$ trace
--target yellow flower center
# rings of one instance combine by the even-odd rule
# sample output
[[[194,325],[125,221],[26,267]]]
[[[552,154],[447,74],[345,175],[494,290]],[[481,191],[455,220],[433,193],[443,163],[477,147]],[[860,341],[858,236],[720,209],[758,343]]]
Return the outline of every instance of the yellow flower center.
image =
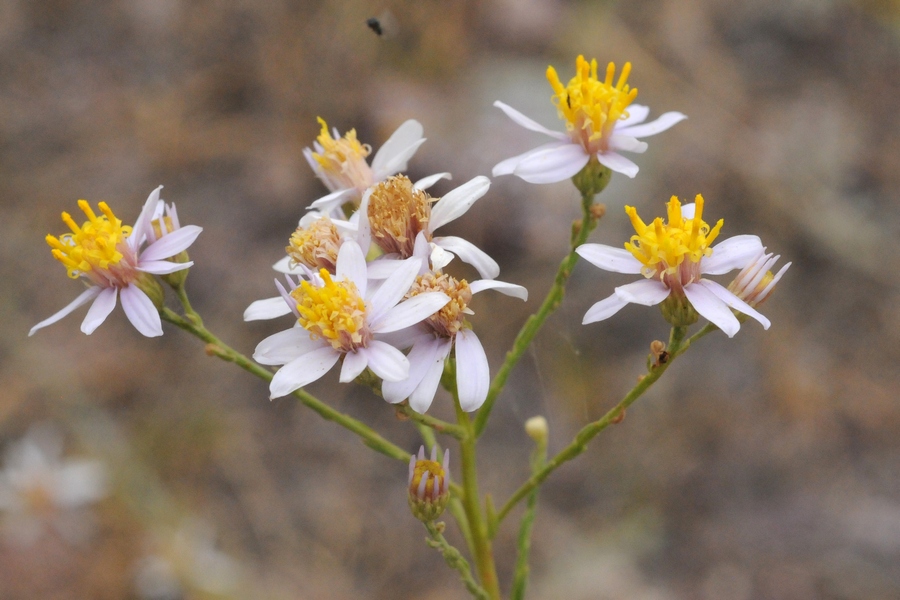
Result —
[[[638,90],[629,86],[627,80],[631,70],[631,63],[625,63],[617,83],[613,85],[615,66],[612,62],[608,65],[604,82],[598,79],[598,65],[595,59],[588,62],[579,54],[576,63],[576,74],[567,85],[563,86],[554,68],[549,65],[546,75],[555,93],[551,100],[557,108],[560,117],[566,121],[566,127],[574,141],[581,144],[590,154],[608,151],[608,141],[616,122],[627,115],[627,108],[637,96]]]
[[[458,280],[448,275],[442,274],[437,275],[429,272],[417,278],[410,290],[408,297],[429,292],[443,292],[451,298],[450,302],[423,322],[430,327],[439,335],[443,337],[453,337],[465,325],[465,314],[473,314],[468,305],[472,298],[472,292],[466,280]]]
[[[317,140],[323,151],[312,153],[312,157],[322,168],[322,176],[326,185],[332,190],[355,188],[361,192],[371,185],[373,177],[371,170],[365,158],[371,153],[370,145],[360,143],[357,139],[355,129],[351,129],[343,137],[335,139],[330,133],[326,122],[319,116],[318,121],[321,126],[321,130]]]
[[[132,227],[122,225],[105,202],[99,202],[98,207],[103,215],[97,216],[85,200],[78,200],[78,206],[89,219],[80,228],[68,213],[62,212],[62,220],[71,228],[71,233],[65,233],[58,237],[48,234],[45,239],[52,250],[52,255],[66,267],[68,276],[73,279],[84,276],[99,284],[107,287],[128,285],[136,276],[136,257],[125,241],[132,232]]]
[[[446,475],[441,464],[435,461],[424,459],[416,461],[412,477],[409,483],[409,493],[416,496],[422,480],[427,475],[422,501],[428,499],[434,501],[441,495],[443,483]]]
[[[322,338],[328,341],[336,351],[348,352],[367,345],[371,337],[366,321],[366,307],[354,283],[348,280],[334,281],[326,269],[320,269],[320,275],[325,283],[319,288],[306,281],[290,293],[296,302],[300,315],[299,324],[310,332],[314,338]]]
[[[339,232],[331,219],[326,216],[315,221],[307,227],[298,227],[291,236],[289,244],[285,249],[294,264],[301,264],[313,269],[324,268],[331,273],[335,272],[338,252],[341,243]]]
[[[390,177],[374,187],[369,197],[368,214],[373,240],[387,253],[398,253],[403,259],[412,256],[416,238],[419,232],[425,231],[429,242],[431,237],[427,235],[427,223],[430,219],[431,205],[434,200],[424,191],[415,189],[411,181],[404,175]]]
[[[625,244],[625,248],[644,265],[642,272],[647,278],[658,277],[670,287],[679,287],[699,279],[701,258],[712,255],[711,243],[716,239],[723,224],[722,218],[712,229],[702,218],[704,199],[698,194],[695,200],[696,205],[693,218],[687,220],[682,217],[681,204],[677,197],[673,196],[668,203],[668,223],[664,223],[662,218],[658,217],[648,226],[638,216],[635,207],[626,206],[625,209],[637,234],[631,237],[630,242]]]

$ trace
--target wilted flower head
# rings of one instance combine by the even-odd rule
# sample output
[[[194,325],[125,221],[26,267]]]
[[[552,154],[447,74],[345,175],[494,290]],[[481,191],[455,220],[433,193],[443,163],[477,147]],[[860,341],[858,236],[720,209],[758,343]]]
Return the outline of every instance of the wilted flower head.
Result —
[[[547,78],[555,92],[552,100],[565,124],[566,133],[558,132],[546,128],[509,106],[499,101],[493,103],[514,121],[527,129],[548,135],[558,140],[498,163],[493,170],[493,175],[514,174],[531,183],[553,183],[572,177],[584,168],[592,158],[610,170],[634,177],[638,171],[638,166],[620,154],[620,151],[644,153],[648,145],[638,139],[664,131],[687,117],[679,112],[664,113],[656,122],[644,123],[649,113],[649,107],[632,104],[638,92],[627,83],[632,64],[626,62],[617,81],[615,81],[615,65],[609,62],[603,79],[598,78],[598,65],[596,60],[587,61],[579,55],[576,62],[576,75],[564,86],[552,65],[547,70]]]
[[[88,218],[80,227],[67,212],[61,216],[71,231],[59,236],[48,235],[46,239],[54,257],[64,265],[70,278],[83,278],[91,283],[90,287],[65,308],[32,328],[28,335],[59,320],[87,302],[94,301],[80,329],[89,335],[102,323],[114,308],[120,295],[127,318],[143,335],[150,337],[162,335],[161,321],[156,306],[162,304],[162,290],[152,275],[164,275],[189,268],[192,262],[172,262],[164,259],[176,256],[190,246],[203,229],[194,225],[172,229],[163,221],[158,234],[153,229],[152,220],[158,209],[161,186],[150,194],[134,227],[123,225],[104,201],[98,204],[101,214],[97,215],[85,200],[79,200],[78,205]]]

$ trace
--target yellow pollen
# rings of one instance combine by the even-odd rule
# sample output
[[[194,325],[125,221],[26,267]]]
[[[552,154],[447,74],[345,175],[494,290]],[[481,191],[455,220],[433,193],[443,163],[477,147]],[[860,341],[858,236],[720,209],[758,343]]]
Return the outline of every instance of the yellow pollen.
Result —
[[[369,198],[368,213],[373,239],[386,253],[398,253],[403,259],[412,256],[417,235],[424,230],[428,240],[427,224],[430,218],[432,202],[436,201],[423,191],[416,189],[406,176],[399,175],[390,177],[374,187]]]
[[[319,273],[325,283],[320,287],[316,287],[306,281],[301,282],[300,286],[291,292],[300,314],[299,323],[316,338],[325,338],[335,350],[350,351],[367,344],[370,336],[365,320],[365,304],[354,283],[348,280],[334,281],[327,270],[321,268]]]
[[[435,461],[429,460],[417,460],[415,464],[413,476],[409,484],[409,491],[415,495],[426,472],[428,473],[424,491],[425,498],[435,499],[440,495],[442,483],[445,477],[445,473],[441,464]]]
[[[371,147],[366,144],[362,144],[357,140],[355,129],[352,129],[341,138],[333,138],[324,119],[318,116],[317,120],[321,126],[320,133],[317,140],[323,149],[324,153],[311,153],[315,160],[326,170],[334,170],[336,166],[339,173],[340,167],[347,163],[365,159],[371,153]]]
[[[721,218],[712,229],[702,218],[704,202],[703,196],[698,194],[695,200],[696,204],[694,218],[684,219],[681,212],[681,202],[673,195],[667,205],[668,223],[664,223],[662,217],[657,217],[649,226],[642,221],[634,207],[626,206],[625,209],[636,232],[624,247],[645,266],[642,270],[646,276],[675,273],[686,259],[693,263],[699,263],[702,258],[712,254],[711,243],[716,239],[723,224]]]
[[[331,219],[326,216],[315,221],[307,227],[298,227],[291,236],[289,244],[285,249],[294,264],[301,264],[313,269],[324,268],[332,273],[335,271],[338,252],[341,243],[339,232]]]
[[[596,60],[587,61],[580,54],[576,61],[576,74],[566,86],[562,84],[554,68],[550,65],[545,74],[555,93],[551,100],[557,108],[560,117],[566,121],[566,127],[575,140],[583,144],[588,151],[606,150],[609,137],[612,133],[616,121],[628,115],[627,108],[637,96],[638,90],[629,86],[627,80],[631,70],[631,63],[625,63],[617,83],[613,84],[615,69],[614,63],[610,62],[607,67],[605,81],[598,80],[598,66]]]
[[[120,249],[132,232],[132,226],[123,226],[121,220],[117,219],[105,202],[97,203],[102,215],[97,217],[86,200],[78,200],[78,206],[89,219],[80,228],[68,213],[62,212],[62,220],[71,228],[71,233],[65,233],[58,237],[48,234],[45,239],[52,250],[52,255],[64,265],[70,278],[76,278],[95,270],[106,271],[118,264],[124,256]]]
[[[442,292],[448,295],[451,299],[445,306],[424,321],[428,325],[439,335],[446,337],[453,337],[465,325],[465,315],[474,313],[467,307],[472,298],[472,292],[466,280],[458,280],[446,274],[434,274],[430,272],[418,277],[411,287],[408,297],[429,292]]]

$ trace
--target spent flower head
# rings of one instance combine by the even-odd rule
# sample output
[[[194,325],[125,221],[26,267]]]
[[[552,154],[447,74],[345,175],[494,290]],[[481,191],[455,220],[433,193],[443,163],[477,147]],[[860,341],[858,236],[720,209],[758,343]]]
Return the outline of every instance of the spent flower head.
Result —
[[[617,81],[613,62],[608,64],[604,79],[598,76],[597,60],[586,61],[583,56],[577,56],[575,76],[564,86],[553,66],[547,68],[547,78],[554,92],[552,100],[565,124],[565,132],[551,131],[501,101],[493,103],[516,123],[527,129],[547,135],[557,140],[501,162],[493,168],[493,176],[512,174],[532,183],[554,183],[575,176],[593,159],[609,169],[633,178],[639,170],[637,165],[620,154],[621,151],[643,153],[648,145],[638,139],[660,133],[687,117],[680,112],[667,112],[653,122],[645,123],[650,108],[633,103],[638,91],[627,83],[632,63],[625,63]]]
[[[703,220],[704,200],[699,194],[694,204],[682,205],[674,195],[668,203],[668,222],[659,217],[649,224],[643,222],[633,207],[625,207],[636,233],[622,249],[598,244],[585,244],[576,249],[579,255],[601,269],[622,273],[643,275],[645,279],[616,288],[613,295],[593,305],[584,316],[583,324],[591,323],[609,318],[629,303],[652,305],[662,304],[663,314],[674,326],[685,326],[695,322],[700,314],[732,337],[739,329],[740,325],[731,308],[755,319],[768,329],[770,322],[746,302],[720,284],[702,277],[706,275],[721,275],[737,268],[745,268],[764,250],[758,237],[750,235],[735,236],[712,246],[724,223],[721,219],[712,227]]]
[[[114,308],[119,297],[127,317],[139,332],[148,337],[163,335],[157,307],[162,305],[162,289],[152,275],[165,275],[189,268],[192,262],[174,262],[165,259],[176,257],[190,246],[203,229],[192,225],[173,229],[163,221],[157,235],[152,222],[159,209],[161,186],[150,194],[134,226],[123,225],[105,202],[98,203],[99,216],[84,199],[77,203],[88,219],[81,226],[65,211],[61,217],[71,231],[58,236],[48,235],[46,239],[54,257],[65,267],[70,278],[85,280],[89,287],[70,304],[49,318],[32,327],[28,335],[59,320],[87,302],[93,301],[80,330],[89,335],[102,323]]]

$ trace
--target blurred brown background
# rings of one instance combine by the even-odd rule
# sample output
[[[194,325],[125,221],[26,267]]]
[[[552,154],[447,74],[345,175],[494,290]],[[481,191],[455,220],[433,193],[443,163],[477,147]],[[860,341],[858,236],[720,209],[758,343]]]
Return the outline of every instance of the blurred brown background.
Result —
[[[900,4],[875,0],[365,1],[1,0],[0,5],[0,201],[3,211],[0,353],[0,440],[18,440],[33,422],[57,422],[67,434],[67,454],[102,459],[112,474],[113,494],[93,507],[95,533],[76,546],[49,532],[33,545],[0,544],[0,598],[196,598],[458,600],[468,596],[405,508],[406,467],[368,451],[354,437],[288,399],[269,402],[266,385],[204,354],[200,343],[167,325],[164,338],[143,339],[118,310],[90,338],[78,332],[84,309],[28,339],[28,328],[67,304],[81,289],[51,257],[42,237],[63,232],[60,211],[76,212],[76,199],[107,200],[123,221],[132,223],[148,193],[160,183],[185,222],[205,228],[191,252],[190,296],[211,329],[245,353],[287,322],[244,324],[241,311],[254,299],[271,296],[274,263],[307,203],[325,193],[300,154],[318,132],[316,115],[378,148],[402,120],[419,119],[429,139],[409,165],[412,178],[450,170],[455,179],[434,189],[439,194],[544,141],[515,125],[490,104],[499,98],[552,128],[559,128],[543,72],[550,63],[568,80],[577,54],[635,65],[631,80],[654,115],[679,109],[690,119],[653,139],[635,181],[618,174],[602,198],[610,210],[591,240],[619,245],[629,235],[622,204],[635,204],[646,219],[661,213],[667,197],[705,195],[709,220],[725,217],[724,236],[753,232],[794,265],[763,310],[774,324],[767,333],[752,321],[732,340],[713,334],[683,357],[617,427],[603,433],[583,456],[553,474],[540,499],[529,597],[572,599],[888,599],[900,597],[900,405],[898,381],[900,250]],[[551,453],[615,403],[640,374],[650,341],[668,334],[659,312],[632,306],[608,322],[581,327],[583,312],[627,279],[581,264],[561,310],[550,320],[499,401],[481,448],[482,487],[502,503],[526,476],[529,441],[521,428],[526,418],[541,413],[551,421]],[[480,294],[474,320],[495,370],[524,317],[537,308],[563,253],[579,197],[566,183],[538,187],[504,176],[467,215],[447,228],[486,248],[502,265],[501,279],[528,286],[530,302]],[[337,387],[334,372],[309,390],[413,451],[417,435],[384,402],[352,386]],[[174,588],[150,593],[135,582],[151,553],[168,553]],[[496,542],[501,577],[508,582],[514,559],[515,519],[509,520]],[[388,10],[397,24],[393,36],[376,36],[364,22]],[[431,411],[449,418],[448,398],[440,396]]]

